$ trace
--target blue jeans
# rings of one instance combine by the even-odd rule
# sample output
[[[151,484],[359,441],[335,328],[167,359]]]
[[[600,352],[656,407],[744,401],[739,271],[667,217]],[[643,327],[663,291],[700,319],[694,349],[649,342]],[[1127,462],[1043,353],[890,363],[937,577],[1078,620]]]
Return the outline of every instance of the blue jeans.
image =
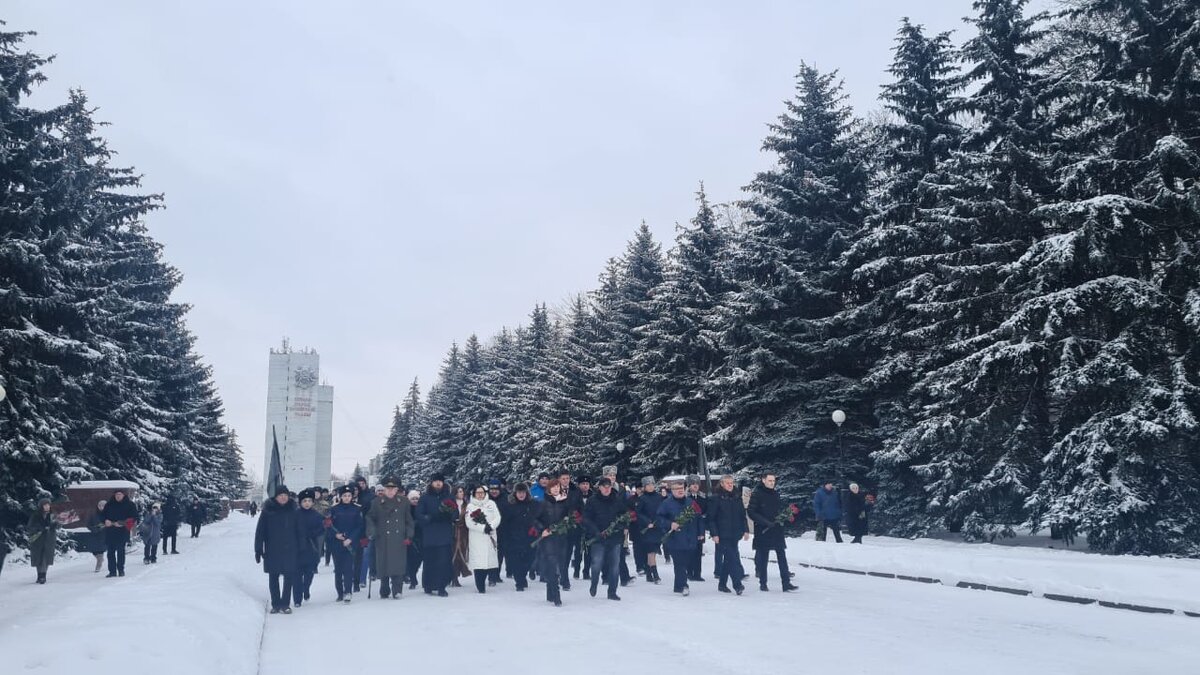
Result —
[[[592,569],[591,570],[591,589],[597,589],[602,575],[606,582],[609,596],[615,594],[620,579],[619,568],[622,556],[621,541],[614,537],[612,541],[597,541],[591,544],[590,551]]]

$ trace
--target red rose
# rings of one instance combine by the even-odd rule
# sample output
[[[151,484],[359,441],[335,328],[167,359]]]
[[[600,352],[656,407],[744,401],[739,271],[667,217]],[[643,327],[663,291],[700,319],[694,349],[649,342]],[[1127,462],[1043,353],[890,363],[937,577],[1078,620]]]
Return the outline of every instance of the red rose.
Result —
[[[795,521],[795,517],[794,515],[790,517],[789,516],[788,522],[790,523],[794,523]]]
[[[790,504],[789,506],[789,510],[794,514],[798,514],[799,512],[799,508],[794,504]]]
[[[635,511],[629,511],[628,513],[630,522],[637,522],[637,516]]]
[[[528,535],[532,537],[534,537],[538,535],[538,531],[535,527],[531,526],[528,531]]]
[[[574,523],[578,524],[582,524],[583,518],[581,512],[575,511],[573,514]]]
[[[360,546],[364,548],[368,546],[369,544],[369,539],[367,538],[361,538],[359,541]]]
[[[326,528],[331,528],[332,526],[332,518],[328,517],[326,517],[323,521],[323,526]]]
[[[411,539],[405,539],[403,543],[404,543],[405,546],[410,546],[412,543]]]
[[[700,506],[698,502],[693,501],[691,505],[692,510],[695,515],[701,515],[702,511]]]
[[[442,502],[443,506],[454,509],[458,509],[457,503],[451,499],[447,499]]]

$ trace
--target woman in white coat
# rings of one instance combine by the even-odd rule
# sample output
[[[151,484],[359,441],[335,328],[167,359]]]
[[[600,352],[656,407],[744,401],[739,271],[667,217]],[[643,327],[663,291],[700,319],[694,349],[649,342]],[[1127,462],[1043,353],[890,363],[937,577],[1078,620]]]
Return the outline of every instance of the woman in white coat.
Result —
[[[486,593],[486,584],[490,573],[499,569],[499,561],[496,531],[502,519],[497,505],[489,498],[485,487],[477,486],[472,492],[472,496],[465,509],[464,522],[468,532],[468,565],[473,570],[477,592]]]

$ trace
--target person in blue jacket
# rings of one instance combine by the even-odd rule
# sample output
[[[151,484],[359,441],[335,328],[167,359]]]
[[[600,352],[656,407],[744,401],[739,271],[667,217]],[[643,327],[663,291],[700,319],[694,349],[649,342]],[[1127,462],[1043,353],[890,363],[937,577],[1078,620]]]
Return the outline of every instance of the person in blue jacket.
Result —
[[[671,483],[670,488],[671,494],[658,506],[656,523],[663,533],[663,547],[671,553],[674,576],[674,592],[685,596],[689,594],[688,579],[688,572],[692,559],[695,554],[696,542],[704,536],[702,526],[703,520],[702,516],[695,517],[682,526],[676,521],[684,511],[696,504],[696,500],[687,495],[684,481],[676,480]]]
[[[825,541],[825,528],[831,529],[837,543],[842,543],[840,531],[840,524],[842,513],[841,498],[832,481],[828,481],[815,492],[813,498],[813,506],[816,519],[818,523],[818,540]]]
[[[338,502],[331,508],[325,521],[326,533],[326,549],[331,552],[334,564],[335,587],[337,594],[337,601],[347,603],[351,601],[355,577],[355,550],[364,532],[364,518],[360,507],[354,503],[354,489],[347,484],[338,490]]]

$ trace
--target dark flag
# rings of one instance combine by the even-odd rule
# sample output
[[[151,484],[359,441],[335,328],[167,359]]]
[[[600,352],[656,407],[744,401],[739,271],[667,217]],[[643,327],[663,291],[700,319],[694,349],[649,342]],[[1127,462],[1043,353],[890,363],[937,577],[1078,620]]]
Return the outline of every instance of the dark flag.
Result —
[[[280,455],[275,427],[273,424],[272,428],[273,444],[269,471],[266,484],[268,498],[273,497],[276,489],[283,481]]]

